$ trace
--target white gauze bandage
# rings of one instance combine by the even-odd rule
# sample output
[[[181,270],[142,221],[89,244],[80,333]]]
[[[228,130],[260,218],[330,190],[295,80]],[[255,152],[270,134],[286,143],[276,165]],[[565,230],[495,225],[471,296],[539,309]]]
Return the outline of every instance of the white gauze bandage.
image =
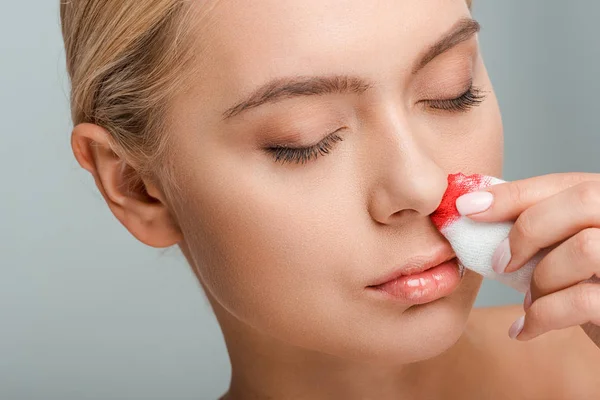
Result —
[[[520,269],[512,273],[498,274],[492,269],[492,257],[496,249],[503,240],[509,236],[509,231],[515,222],[477,222],[467,217],[460,215],[455,205],[457,197],[489,186],[507,182],[498,178],[477,174],[468,176],[460,173],[448,175],[448,187],[439,207],[431,216],[433,222],[450,243],[460,263],[466,268],[484,276],[501,282],[523,293],[529,289],[533,269],[550,250],[544,249],[539,252]]]

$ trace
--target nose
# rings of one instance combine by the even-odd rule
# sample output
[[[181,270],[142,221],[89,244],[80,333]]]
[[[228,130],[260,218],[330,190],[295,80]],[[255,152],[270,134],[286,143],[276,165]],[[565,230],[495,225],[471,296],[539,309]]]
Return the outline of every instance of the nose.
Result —
[[[382,224],[396,224],[401,223],[410,215],[428,216],[437,209],[447,188],[447,172],[436,161],[436,154],[441,155],[439,149],[435,149],[435,139],[421,139],[410,131],[405,124],[392,130],[388,130],[388,134],[377,135],[377,156],[374,162],[375,183],[372,189],[369,204],[369,211],[373,219]]]

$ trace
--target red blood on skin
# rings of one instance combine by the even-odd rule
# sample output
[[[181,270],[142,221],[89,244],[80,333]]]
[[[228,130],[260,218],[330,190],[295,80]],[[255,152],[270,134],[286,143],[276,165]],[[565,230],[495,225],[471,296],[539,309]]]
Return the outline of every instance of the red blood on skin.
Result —
[[[461,173],[457,173],[448,175],[448,187],[437,210],[429,216],[439,231],[449,225],[454,221],[461,217],[456,207],[456,200],[464,194],[476,191],[483,187],[488,186],[490,182],[488,177],[480,174],[476,174],[467,176]]]

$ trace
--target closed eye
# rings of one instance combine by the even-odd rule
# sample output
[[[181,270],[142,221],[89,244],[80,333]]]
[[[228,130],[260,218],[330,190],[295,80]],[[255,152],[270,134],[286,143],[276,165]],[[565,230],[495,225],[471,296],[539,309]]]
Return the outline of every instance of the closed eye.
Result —
[[[426,100],[423,101],[428,107],[436,110],[440,110],[452,112],[465,112],[478,105],[484,101],[486,97],[485,92],[471,84],[467,91],[455,98],[450,99]]]
[[[329,154],[333,147],[338,142],[343,141],[343,139],[338,133],[347,127],[343,127],[331,133],[318,143],[316,145],[305,147],[291,147],[281,145],[265,148],[265,151],[271,155],[275,160],[276,162],[280,162],[283,164],[290,162],[298,164],[304,164],[323,155]]]

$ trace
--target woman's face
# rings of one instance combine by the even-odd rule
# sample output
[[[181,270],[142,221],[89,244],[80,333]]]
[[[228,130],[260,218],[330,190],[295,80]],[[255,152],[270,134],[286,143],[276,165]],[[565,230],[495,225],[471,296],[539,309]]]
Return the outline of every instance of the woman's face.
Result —
[[[436,209],[446,188],[448,173],[461,172],[500,176],[503,141],[498,106],[480,54],[468,8],[463,0],[386,0],[380,1],[326,0],[238,2],[222,0],[206,13],[206,6],[196,2],[199,23],[198,76],[175,102],[171,139],[176,153],[175,172],[183,192],[171,201],[185,239],[182,246],[221,321],[226,320],[283,343],[347,358],[404,362],[434,356],[453,344],[460,337],[481,281],[478,275],[467,272],[458,288],[448,296],[426,304],[416,305],[385,300],[366,288],[416,255],[430,255],[433,249],[449,245],[427,217]],[[302,152],[277,147],[309,147],[320,143],[320,150]]]

